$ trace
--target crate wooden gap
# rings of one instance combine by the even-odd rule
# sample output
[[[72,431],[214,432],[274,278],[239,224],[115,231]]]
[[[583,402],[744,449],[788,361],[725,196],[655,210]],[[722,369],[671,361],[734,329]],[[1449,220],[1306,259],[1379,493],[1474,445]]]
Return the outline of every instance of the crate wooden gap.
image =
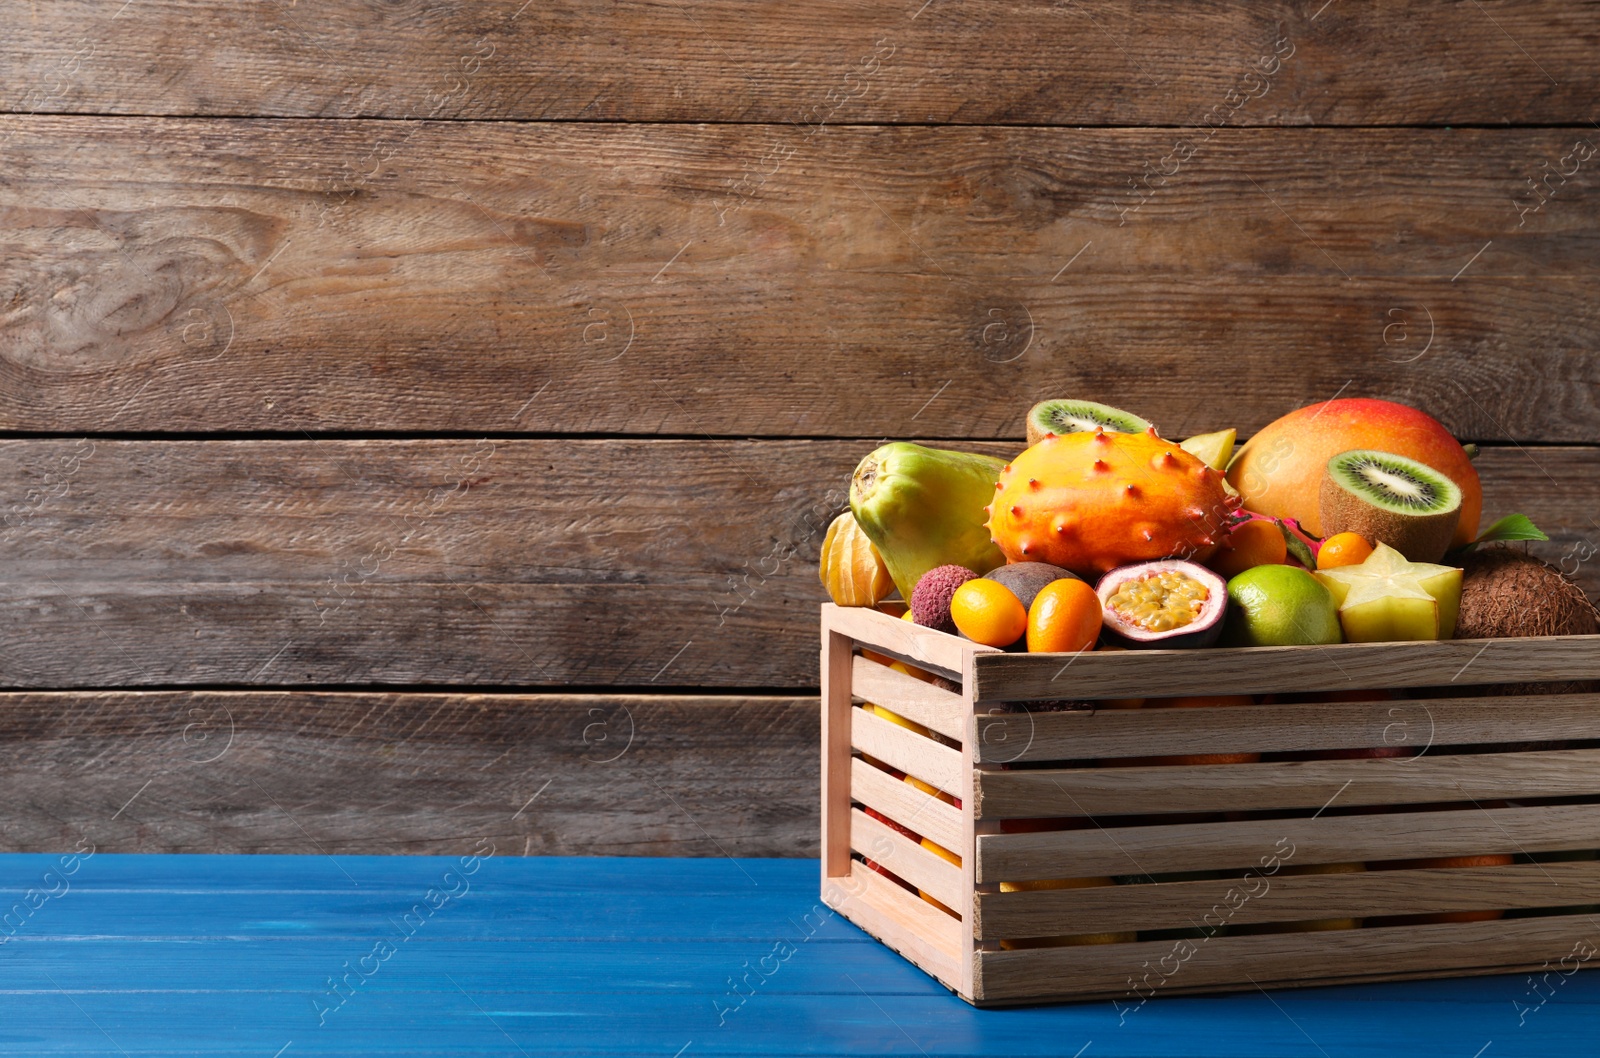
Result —
[[[1600,936],[1600,693],[1480,695],[1486,685],[1600,680],[1600,636],[1273,648],[1034,655],[999,652],[870,609],[823,606],[822,889],[828,903],[976,1006],[1107,997],[1137,1004],[1157,995],[1507,972],[1550,964],[1591,965]],[[1354,689],[1392,691],[1391,701],[1330,700],[1223,708],[1097,708],[1096,700],[1227,694],[1334,694]],[[1267,754],[1259,763],[1159,765],[1148,757],[1219,753]],[[1109,877],[1115,884],[1002,892],[1001,884]],[[1514,862],[1437,867],[1406,860],[1514,856]],[[956,692],[884,664],[883,657],[955,683]],[[1325,754],[1395,747],[1412,755],[1343,759]],[[1497,912],[1510,916],[1469,922],[1421,919]],[[928,733],[880,717],[867,703],[888,709]],[[1316,868],[1355,863],[1369,869],[1319,874]],[[924,839],[960,857],[959,867],[919,841]],[[896,773],[918,778],[941,795],[920,791]],[[1088,934],[1109,942],[1065,944]],[[1029,708],[1066,700],[1082,707]]]

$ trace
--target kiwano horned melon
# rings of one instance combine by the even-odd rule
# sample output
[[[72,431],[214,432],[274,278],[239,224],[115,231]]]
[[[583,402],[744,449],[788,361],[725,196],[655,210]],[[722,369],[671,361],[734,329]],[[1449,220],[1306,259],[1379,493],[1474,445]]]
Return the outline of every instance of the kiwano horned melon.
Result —
[[[1015,458],[1001,473],[987,523],[993,539],[1010,562],[1034,561],[1054,564],[1084,575],[1099,575],[1124,564],[1175,557],[1204,562],[1223,541],[1227,522],[1240,501],[1223,488],[1223,475],[1173,442],[1158,438],[1152,429],[1140,435],[1096,432],[1046,437]]]

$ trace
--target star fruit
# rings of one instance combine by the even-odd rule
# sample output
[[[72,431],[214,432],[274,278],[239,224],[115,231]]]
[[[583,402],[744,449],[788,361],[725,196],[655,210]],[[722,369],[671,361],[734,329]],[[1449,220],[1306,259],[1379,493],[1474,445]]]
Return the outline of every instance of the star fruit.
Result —
[[[1370,556],[1360,564],[1315,572],[1315,576],[1330,590],[1338,607],[1338,615],[1347,642],[1371,642],[1451,639],[1458,615],[1463,570],[1451,566],[1407,561],[1398,551],[1380,542]]]

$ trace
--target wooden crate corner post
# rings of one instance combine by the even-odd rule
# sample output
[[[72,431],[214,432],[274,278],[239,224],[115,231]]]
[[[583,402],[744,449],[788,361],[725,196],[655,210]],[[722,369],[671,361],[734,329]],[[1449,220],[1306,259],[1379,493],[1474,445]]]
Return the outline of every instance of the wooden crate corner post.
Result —
[[[824,605],[821,629],[820,739],[821,745],[821,883],[825,900],[833,890],[829,883],[851,875],[850,807],[852,672],[853,639],[833,629],[833,604]]]

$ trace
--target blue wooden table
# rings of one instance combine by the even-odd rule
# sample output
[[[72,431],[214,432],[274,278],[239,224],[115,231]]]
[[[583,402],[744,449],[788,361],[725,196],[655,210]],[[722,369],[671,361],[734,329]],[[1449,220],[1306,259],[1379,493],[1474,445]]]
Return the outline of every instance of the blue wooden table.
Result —
[[[1455,1055],[1460,1058],[1600,1054],[1600,974],[1584,973],[1532,993],[1524,976],[1152,1001],[1123,1020],[1110,1004],[975,1011],[817,902],[817,864],[810,860],[482,858],[96,855],[0,855],[6,912],[0,931],[0,1054],[233,1055],[375,1054],[680,1056],[720,1055],[1295,1056]]]

